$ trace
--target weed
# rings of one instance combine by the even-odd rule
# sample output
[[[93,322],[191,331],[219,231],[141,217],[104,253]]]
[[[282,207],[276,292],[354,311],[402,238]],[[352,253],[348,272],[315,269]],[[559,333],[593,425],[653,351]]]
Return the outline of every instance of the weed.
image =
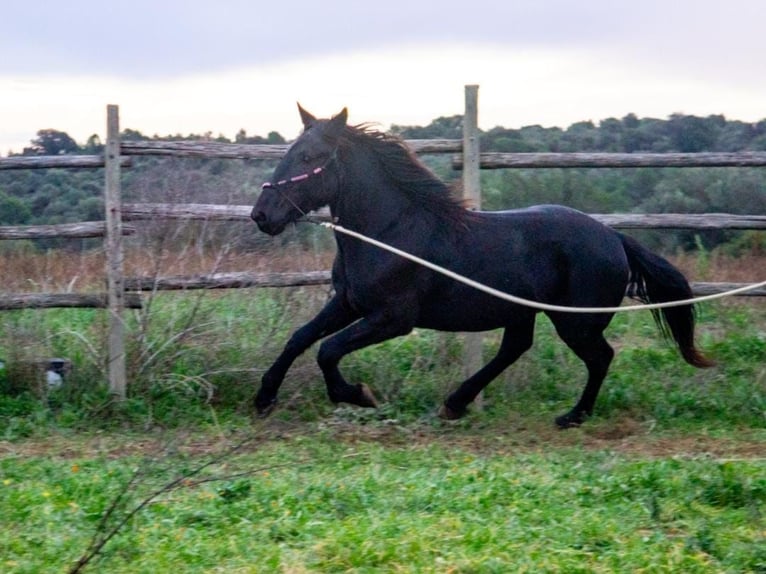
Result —
[[[766,478],[762,477],[758,478],[749,477],[740,473],[736,465],[730,462],[723,462],[708,475],[701,476],[695,482],[699,491],[697,499],[711,506],[722,507],[741,508],[750,506],[755,508],[766,503]]]

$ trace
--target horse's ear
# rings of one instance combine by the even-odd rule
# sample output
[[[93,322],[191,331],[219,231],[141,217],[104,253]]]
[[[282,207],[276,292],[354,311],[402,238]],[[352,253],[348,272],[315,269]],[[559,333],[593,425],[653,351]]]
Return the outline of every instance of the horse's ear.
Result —
[[[340,137],[347,124],[348,115],[347,108],[344,107],[341,112],[331,118],[327,125],[325,136],[331,138],[336,138]]]
[[[304,130],[308,128],[316,122],[316,118],[312,114],[307,111],[298,103],[297,104],[298,108],[302,122],[304,126]]]

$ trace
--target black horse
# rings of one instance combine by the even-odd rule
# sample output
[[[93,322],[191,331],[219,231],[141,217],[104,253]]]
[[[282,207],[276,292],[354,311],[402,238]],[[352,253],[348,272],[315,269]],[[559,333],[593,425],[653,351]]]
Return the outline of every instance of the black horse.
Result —
[[[473,212],[451,195],[449,188],[426,168],[400,139],[364,126],[348,126],[346,108],[329,120],[318,119],[298,106],[305,129],[275,169],[272,182],[265,183],[251,215],[261,231],[275,236],[309,212],[327,205],[337,223],[502,291],[531,300],[564,306],[617,307],[627,293],[644,302],[665,302],[691,298],[691,288],[679,270],[632,239],[577,211],[563,206],[547,205],[500,212]],[[277,392],[292,362],[316,341],[326,337],[317,352],[330,400],[375,408],[376,398],[367,386],[347,384],[338,367],[342,358],[351,352],[410,332],[415,327],[449,331],[481,331],[504,328],[504,334],[496,357],[449,395],[439,413],[450,420],[464,415],[469,404],[485,386],[532,346],[536,310],[498,299],[379,248],[336,232],[337,253],[331,273],[335,294],[317,316],[295,332],[277,359],[264,375],[254,403],[259,413],[268,414],[276,403]],[[579,425],[590,415],[614,353],[602,334],[613,314],[546,312],[560,337],[586,365],[589,377],[578,404],[555,421],[562,428]],[[714,364],[694,347],[694,308],[688,304],[654,313],[660,328],[674,339],[685,362],[700,368]]]

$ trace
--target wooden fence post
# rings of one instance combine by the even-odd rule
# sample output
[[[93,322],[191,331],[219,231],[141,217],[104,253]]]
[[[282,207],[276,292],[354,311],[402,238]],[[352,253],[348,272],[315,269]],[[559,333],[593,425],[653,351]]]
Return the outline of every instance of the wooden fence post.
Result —
[[[120,149],[119,107],[115,105],[107,105],[107,140],[105,150],[105,209],[106,231],[105,240],[108,294],[109,329],[108,338],[108,360],[107,367],[110,392],[119,400],[124,400],[126,396],[126,365],[123,318],[125,305],[123,266]]]
[[[473,209],[481,209],[480,171],[479,156],[480,152],[478,122],[478,85],[465,85],[465,108],[463,124],[463,196],[470,204]],[[476,373],[483,365],[482,353],[483,337],[482,333],[467,333],[464,337],[463,364],[464,380]],[[478,410],[483,410],[483,393],[476,398],[475,405]]]

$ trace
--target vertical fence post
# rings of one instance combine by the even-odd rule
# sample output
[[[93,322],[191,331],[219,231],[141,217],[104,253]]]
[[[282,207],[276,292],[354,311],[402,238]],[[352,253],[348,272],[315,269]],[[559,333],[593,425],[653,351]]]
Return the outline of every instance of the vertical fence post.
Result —
[[[120,142],[119,109],[117,105],[107,105],[107,140],[105,150],[105,208],[106,230],[105,242],[108,291],[109,330],[108,337],[108,361],[107,366],[110,392],[119,400],[126,398],[126,368],[124,334],[124,287],[123,264],[120,165]]]
[[[478,121],[478,85],[465,85],[465,108],[463,124],[463,195],[474,209],[481,209],[481,200],[479,155],[480,151]],[[466,379],[477,372],[483,365],[482,355],[483,337],[482,333],[467,333],[464,337],[463,364],[463,374]],[[476,408],[482,411],[483,405],[483,394],[479,394],[475,402]]]

